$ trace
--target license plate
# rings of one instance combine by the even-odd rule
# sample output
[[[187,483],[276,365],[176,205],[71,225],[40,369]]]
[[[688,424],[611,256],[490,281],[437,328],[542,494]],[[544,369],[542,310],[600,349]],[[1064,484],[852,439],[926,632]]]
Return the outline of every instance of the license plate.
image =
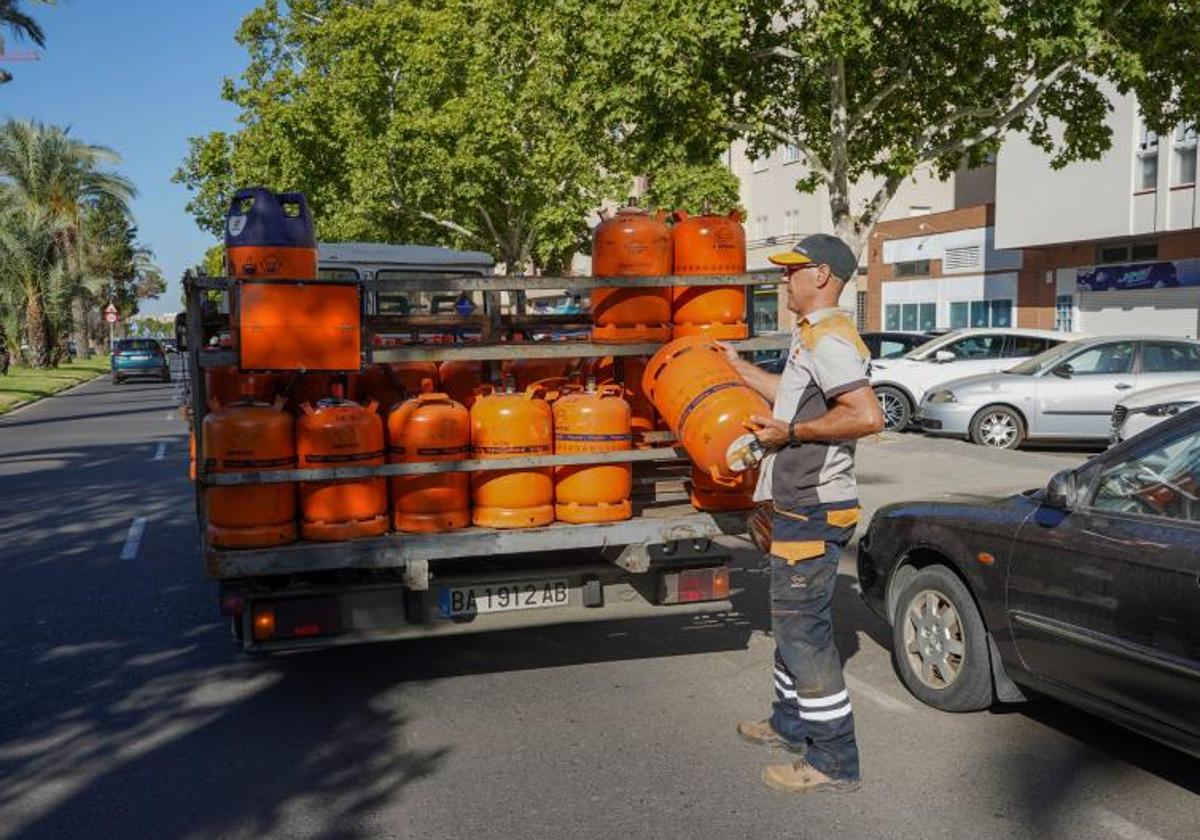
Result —
[[[147,354],[132,354],[127,357],[131,360],[136,361],[144,361],[149,359],[151,357]]]
[[[569,602],[569,584],[565,579],[482,584],[466,587],[447,587],[441,590],[439,601],[439,610],[442,616],[447,618],[508,611],[566,606]]]

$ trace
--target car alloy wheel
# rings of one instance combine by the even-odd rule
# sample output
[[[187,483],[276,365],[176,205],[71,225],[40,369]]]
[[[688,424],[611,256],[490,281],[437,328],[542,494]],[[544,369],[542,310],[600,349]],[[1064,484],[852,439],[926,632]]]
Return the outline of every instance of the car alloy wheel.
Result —
[[[1024,441],[1026,432],[1022,418],[1014,409],[999,404],[983,408],[973,419],[970,428],[970,437],[975,444],[1001,449],[1015,449]]]
[[[961,672],[965,648],[962,622],[953,604],[942,593],[929,589],[920,591],[909,601],[904,616],[904,652],[913,673],[929,688],[942,691],[953,684]]]
[[[911,410],[906,397],[895,388],[885,386],[875,389],[875,393],[880,405],[885,421],[885,429],[889,431],[903,431],[909,424],[911,417]]]
[[[986,415],[980,425],[981,435],[985,445],[1000,448],[1010,448],[1017,434],[1017,429],[1012,417],[1006,413],[994,412]]]
[[[972,595],[963,580],[946,566],[935,564],[910,572],[896,598],[891,614],[893,660],[900,678],[916,698],[936,708],[957,712],[974,711],[990,707],[994,698],[991,657],[988,650],[987,632]]]

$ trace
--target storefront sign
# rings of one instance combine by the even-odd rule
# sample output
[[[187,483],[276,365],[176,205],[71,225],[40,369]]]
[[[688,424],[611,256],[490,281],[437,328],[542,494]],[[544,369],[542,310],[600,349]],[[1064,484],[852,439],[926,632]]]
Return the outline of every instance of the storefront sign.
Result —
[[[1183,260],[1121,265],[1108,265],[1076,269],[1077,287],[1082,291],[1123,291],[1143,289],[1172,288],[1187,286],[1200,286],[1200,259]]]

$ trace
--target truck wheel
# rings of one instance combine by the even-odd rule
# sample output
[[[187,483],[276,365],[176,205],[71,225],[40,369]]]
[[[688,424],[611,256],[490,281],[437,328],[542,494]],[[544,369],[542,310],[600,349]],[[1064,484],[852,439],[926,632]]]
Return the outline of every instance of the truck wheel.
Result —
[[[893,650],[895,665],[903,682],[914,695],[924,703],[945,711],[964,712],[988,708],[993,703],[993,687],[985,628],[970,593],[960,579],[943,565],[933,565],[920,570],[905,587],[898,600],[893,623]]]
[[[874,390],[885,418],[885,427],[887,431],[899,432],[905,430],[911,421],[912,413],[912,406],[907,396],[900,389],[890,386],[878,386]]]
[[[976,444],[1001,449],[1015,449],[1025,440],[1026,432],[1024,423],[1020,415],[1014,410],[1005,406],[988,406],[977,413],[973,419],[970,428],[971,440]]]

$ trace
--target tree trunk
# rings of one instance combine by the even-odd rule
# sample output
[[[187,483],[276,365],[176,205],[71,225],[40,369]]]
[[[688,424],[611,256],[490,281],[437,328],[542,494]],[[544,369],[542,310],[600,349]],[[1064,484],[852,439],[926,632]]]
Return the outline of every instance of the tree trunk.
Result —
[[[0,321],[0,375],[7,375],[9,370],[10,360],[8,345],[8,336],[4,324]]]
[[[26,301],[26,332],[32,357],[31,362],[34,367],[41,368],[50,368],[52,332],[49,321],[40,293],[32,293]]]
[[[71,302],[72,336],[77,352],[82,359],[85,355],[88,344],[87,314],[84,300],[82,295],[76,295]]]

